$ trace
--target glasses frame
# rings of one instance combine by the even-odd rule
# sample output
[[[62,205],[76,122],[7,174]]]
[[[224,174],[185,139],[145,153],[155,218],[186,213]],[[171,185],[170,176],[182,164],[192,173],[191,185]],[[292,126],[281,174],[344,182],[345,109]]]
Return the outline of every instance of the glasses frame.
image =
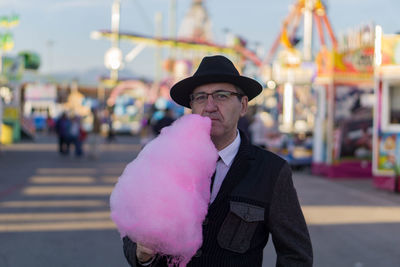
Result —
[[[190,99],[191,103],[202,104],[206,103],[208,99],[208,98],[211,94],[213,100],[217,103],[218,103],[222,102],[215,98],[215,96],[219,93],[226,93],[230,95],[228,96],[232,96],[234,95],[239,97],[240,100],[244,95],[245,94],[240,93],[223,90],[218,90],[211,93],[200,92],[195,94],[190,94]],[[194,99],[196,95],[203,95],[207,97],[203,103],[196,103],[196,101]]]

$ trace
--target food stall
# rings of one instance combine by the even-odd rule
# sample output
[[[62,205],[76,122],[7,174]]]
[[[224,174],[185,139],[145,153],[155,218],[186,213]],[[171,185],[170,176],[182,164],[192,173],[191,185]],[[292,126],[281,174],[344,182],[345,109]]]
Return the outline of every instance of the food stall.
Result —
[[[23,113],[24,117],[30,118],[34,122],[35,130],[37,131],[41,131],[45,130],[47,126],[46,124],[49,117],[54,118],[58,115],[57,104],[57,88],[55,84],[47,83],[26,83],[24,86],[24,92],[23,96],[24,100],[23,105]]]
[[[366,25],[357,29],[353,29],[346,34],[340,36],[337,49],[330,51],[322,48],[316,59],[318,69],[317,76],[313,85],[318,95],[318,107],[315,122],[313,145],[313,152],[312,173],[332,177],[372,177],[371,167],[372,155],[372,135],[374,92],[374,67],[373,63],[374,53],[374,25]]]
[[[400,174],[400,35],[383,35],[381,29],[378,25],[376,29],[375,72],[375,92],[376,96],[374,114],[373,149],[373,165],[372,165],[374,185],[379,188],[400,192],[399,178]]]

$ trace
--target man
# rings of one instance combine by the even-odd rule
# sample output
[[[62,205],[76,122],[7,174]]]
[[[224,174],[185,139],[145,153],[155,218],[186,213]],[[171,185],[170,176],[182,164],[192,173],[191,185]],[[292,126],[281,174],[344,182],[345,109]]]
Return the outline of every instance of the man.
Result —
[[[166,108],[164,115],[161,119],[157,121],[153,127],[153,130],[155,135],[159,135],[161,131],[161,129],[170,125],[174,122],[175,118],[174,120],[173,110],[170,108]]]
[[[56,123],[56,132],[58,136],[59,153],[63,155],[67,155],[69,154],[70,138],[70,130],[71,122],[66,113],[64,111],[59,119],[58,117],[58,119]]]
[[[208,117],[212,119],[211,138],[220,156],[216,169],[208,212],[203,224],[203,244],[187,266],[193,267],[234,266],[253,267],[262,266],[263,250],[267,243],[270,233],[277,253],[277,266],[312,266],[312,248],[307,228],[292,181],[290,167],[284,160],[272,153],[250,144],[245,135],[237,129],[239,118],[245,115],[249,101],[259,94],[263,88],[257,81],[240,75],[230,60],[222,56],[211,56],[203,59],[194,75],[179,82],[172,87],[170,93],[173,100],[179,104],[192,109],[193,113]],[[131,266],[167,266],[166,258],[156,254],[150,249],[140,244],[134,244],[128,237],[124,237],[124,253]]]
[[[89,142],[90,140],[90,146],[89,157],[92,159],[97,159],[99,156],[99,152],[101,140],[101,124],[99,112],[98,108],[94,108],[91,110],[93,119],[92,124],[92,130],[91,132]]]

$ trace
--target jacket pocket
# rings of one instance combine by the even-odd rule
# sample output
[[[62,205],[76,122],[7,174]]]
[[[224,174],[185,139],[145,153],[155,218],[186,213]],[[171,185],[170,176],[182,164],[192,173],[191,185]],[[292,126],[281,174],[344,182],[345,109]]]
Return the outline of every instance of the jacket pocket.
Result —
[[[225,219],[221,227],[217,237],[218,243],[222,248],[235,252],[240,253],[244,253],[250,248],[250,244],[257,227],[260,222],[264,221],[264,214],[265,208],[241,202],[230,201],[230,210]]]

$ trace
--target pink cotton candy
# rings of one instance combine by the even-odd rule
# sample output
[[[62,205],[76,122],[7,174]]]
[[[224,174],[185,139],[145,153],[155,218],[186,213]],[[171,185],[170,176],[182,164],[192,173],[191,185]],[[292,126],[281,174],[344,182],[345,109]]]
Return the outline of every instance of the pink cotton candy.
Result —
[[[128,165],[119,179],[110,197],[111,217],[123,237],[127,235],[135,242],[139,242],[161,254],[173,256],[177,260],[181,262],[180,266],[184,266],[202,245],[202,223],[207,213],[210,197],[210,179],[215,170],[218,153],[210,138],[211,122],[209,118],[193,114],[182,116],[169,127],[163,128],[159,136],[146,145],[136,158]]]

